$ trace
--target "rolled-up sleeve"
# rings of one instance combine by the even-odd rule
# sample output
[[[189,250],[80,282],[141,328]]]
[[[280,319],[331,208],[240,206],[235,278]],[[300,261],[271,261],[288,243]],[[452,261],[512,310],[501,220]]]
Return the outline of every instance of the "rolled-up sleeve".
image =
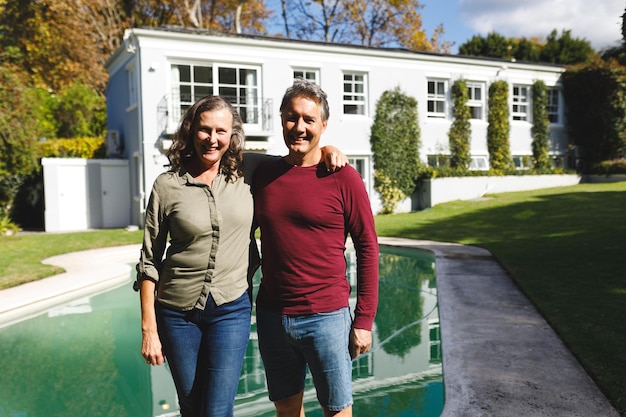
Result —
[[[142,279],[149,279],[158,282],[160,278],[160,272],[162,269],[162,261],[167,241],[168,231],[167,224],[164,220],[164,205],[156,182],[154,183],[146,210],[143,241],[139,261],[136,266],[137,276],[135,286],[137,289]]]

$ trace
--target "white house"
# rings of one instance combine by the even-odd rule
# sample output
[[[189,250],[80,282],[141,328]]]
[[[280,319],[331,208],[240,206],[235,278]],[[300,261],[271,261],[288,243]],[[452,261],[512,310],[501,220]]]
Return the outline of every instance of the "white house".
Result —
[[[195,99],[210,94],[226,96],[233,102],[244,120],[247,150],[272,154],[284,154],[286,150],[281,134],[279,107],[282,96],[295,77],[304,77],[319,83],[328,94],[330,107],[330,120],[323,140],[340,148],[362,174],[375,211],[381,206],[373,187],[373,168],[369,137],[377,101],[384,91],[400,87],[401,91],[417,99],[421,134],[420,158],[425,162],[436,163],[438,156],[449,153],[448,133],[452,120],[450,88],[454,81],[463,78],[468,83],[472,116],[471,124],[472,136],[471,145],[472,167],[488,168],[487,133],[487,90],[492,81],[502,79],[509,83],[511,124],[510,139],[511,153],[519,167],[531,152],[531,85],[540,79],[549,87],[550,153],[556,159],[566,156],[568,140],[565,131],[560,79],[563,67],[401,50],[331,44],[254,36],[218,34],[188,29],[169,28],[129,29],[124,33],[124,42],[107,63],[110,79],[107,90],[108,126],[107,144],[109,156],[127,159],[129,164],[131,203],[130,224],[143,224],[144,209],[153,181],[167,163],[165,153],[182,114]]]

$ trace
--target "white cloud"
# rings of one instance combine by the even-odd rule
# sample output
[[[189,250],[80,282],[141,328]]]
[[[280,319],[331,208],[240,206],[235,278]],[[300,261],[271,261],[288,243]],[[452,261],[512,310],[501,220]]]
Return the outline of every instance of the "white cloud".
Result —
[[[621,40],[621,16],[626,8],[623,0],[604,0],[600,1],[580,0],[459,0],[459,11],[462,21],[468,26],[483,36],[494,31],[506,37],[538,37],[544,39],[555,28],[559,33],[563,30],[571,30],[572,37],[587,39],[595,49],[601,49],[618,44]]]

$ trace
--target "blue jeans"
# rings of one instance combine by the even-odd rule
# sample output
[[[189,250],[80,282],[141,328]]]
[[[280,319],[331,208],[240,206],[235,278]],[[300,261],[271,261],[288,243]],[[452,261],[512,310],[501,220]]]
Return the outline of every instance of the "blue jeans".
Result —
[[[257,308],[257,329],[259,341],[259,348],[265,368],[270,400],[275,401],[283,400],[304,390],[307,364],[310,369],[320,406],[332,411],[340,411],[352,405],[352,364],[348,347],[349,335],[352,321],[347,307],[332,312],[298,316],[284,315]]]
[[[177,391],[182,417],[233,417],[234,401],[237,391],[243,360],[249,339],[251,311],[250,299],[246,291],[238,300],[217,306],[210,295],[207,301],[205,310],[194,309],[190,311],[182,312],[170,309],[157,302],[156,307],[159,334],[165,355],[170,368]]]

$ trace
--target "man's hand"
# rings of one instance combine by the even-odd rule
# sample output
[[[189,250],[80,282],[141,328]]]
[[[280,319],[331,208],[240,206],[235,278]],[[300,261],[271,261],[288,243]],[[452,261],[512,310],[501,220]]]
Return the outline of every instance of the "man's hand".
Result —
[[[366,330],[362,329],[357,329],[353,328],[350,333],[349,340],[349,349],[352,360],[356,358],[361,354],[363,354],[369,351],[371,347],[372,339],[371,331]]]

